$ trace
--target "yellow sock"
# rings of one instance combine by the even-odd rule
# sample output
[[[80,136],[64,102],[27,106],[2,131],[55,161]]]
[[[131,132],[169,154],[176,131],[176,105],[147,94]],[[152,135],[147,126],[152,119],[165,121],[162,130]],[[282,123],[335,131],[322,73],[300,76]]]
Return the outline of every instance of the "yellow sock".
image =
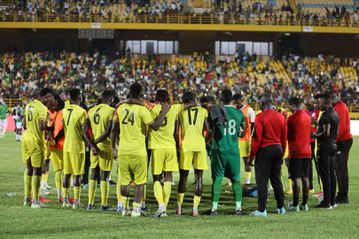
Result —
[[[31,197],[31,188],[32,180],[32,176],[28,176],[26,171],[25,169],[24,178],[24,194],[25,198],[30,199]]]
[[[74,197],[75,200],[80,200],[80,192],[81,194],[80,186],[75,186],[73,187]]]
[[[144,205],[145,205],[146,200],[147,190],[146,185],[144,185],[144,192],[143,197],[141,201],[141,204]]]
[[[288,191],[291,192],[292,190],[292,180],[290,179],[288,179]]]
[[[134,211],[139,210],[140,210],[141,206],[141,204],[139,203],[133,202],[132,207],[133,205],[133,210],[136,210]]]
[[[177,196],[177,203],[178,205],[182,205],[183,203],[184,197],[184,193],[178,193]]]
[[[101,206],[107,206],[108,204],[108,196],[109,186],[109,182],[107,181],[101,181]]]
[[[69,188],[67,188],[63,187],[62,189],[63,193],[63,197],[66,199],[68,199],[69,195]]]
[[[32,187],[33,195],[33,199],[38,201],[39,199],[40,184],[41,180],[41,176],[32,176]]]
[[[164,182],[163,191],[164,203],[167,208],[167,204],[168,205],[171,194],[171,192],[172,182],[166,182],[168,181]]]
[[[245,178],[246,182],[250,182],[252,173],[250,172],[245,172]]]
[[[62,172],[63,171],[59,170],[55,172],[55,185],[58,192],[61,192],[62,188]]]
[[[44,184],[48,182],[48,178],[49,174],[47,171],[46,173],[42,174],[41,181],[42,184]]]
[[[90,179],[92,180],[89,180],[88,197],[88,204],[90,205],[94,205],[95,195],[97,186],[97,182],[98,181]]]
[[[127,197],[121,196],[122,204],[124,208],[129,208],[129,198]]]
[[[158,203],[159,204],[164,202],[163,199],[163,191],[161,183],[159,181],[155,181],[153,187],[155,197]]]
[[[194,195],[193,202],[193,207],[194,209],[198,209],[199,203],[200,205],[201,197],[199,196]]]
[[[119,177],[117,182],[116,189],[116,193],[118,204],[122,203],[121,194],[121,186],[120,179]]]

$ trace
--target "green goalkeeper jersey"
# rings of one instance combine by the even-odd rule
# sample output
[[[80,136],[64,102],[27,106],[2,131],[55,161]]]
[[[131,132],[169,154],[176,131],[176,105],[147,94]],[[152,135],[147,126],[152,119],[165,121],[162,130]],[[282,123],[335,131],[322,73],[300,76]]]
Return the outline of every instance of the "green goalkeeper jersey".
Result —
[[[222,152],[229,152],[238,150],[238,138],[240,134],[242,129],[244,129],[245,125],[245,120],[244,115],[241,110],[236,109],[235,106],[225,105],[227,117],[226,127],[216,127],[215,132],[214,138],[212,146],[212,150],[218,150]],[[217,130],[221,131],[216,133]]]
[[[6,119],[7,114],[8,110],[8,106],[6,104],[0,103],[0,120],[2,120]]]

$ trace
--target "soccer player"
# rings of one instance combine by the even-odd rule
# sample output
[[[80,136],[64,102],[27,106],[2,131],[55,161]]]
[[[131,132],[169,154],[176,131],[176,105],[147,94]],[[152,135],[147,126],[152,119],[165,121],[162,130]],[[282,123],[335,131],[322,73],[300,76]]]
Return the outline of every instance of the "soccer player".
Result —
[[[299,212],[301,210],[308,211],[308,207],[309,181],[308,177],[309,169],[309,165],[311,158],[311,147],[310,143],[311,133],[311,120],[305,111],[301,109],[301,103],[299,99],[295,97],[289,99],[289,108],[293,114],[288,118],[287,123],[288,132],[289,160],[289,176],[292,180],[293,184],[293,201],[288,210],[293,211]],[[303,200],[300,208],[299,205],[300,183],[302,181],[302,194]]]
[[[332,98],[334,109],[338,115],[340,120],[339,123],[339,130],[338,135],[336,139],[337,143],[336,168],[336,173],[338,184],[338,193],[336,199],[336,203],[349,203],[348,193],[349,189],[348,165],[349,153],[353,143],[353,139],[350,130],[350,118],[349,111],[345,103],[339,99],[339,96],[333,93]]]
[[[155,213],[155,217],[163,217],[167,216],[166,212],[166,208],[170,199],[172,183],[172,172],[178,171],[178,166],[176,145],[176,141],[178,134],[178,116],[182,110],[182,105],[178,104],[174,104],[168,111],[162,124],[159,128],[154,128],[150,130],[149,135],[148,148],[151,149],[152,169],[154,185],[153,184],[155,197],[159,205],[157,212]],[[169,104],[169,93],[165,90],[158,90],[155,97],[156,105],[151,111],[153,118],[157,118],[160,114],[163,104]],[[161,185],[161,175],[164,174],[164,186]]]
[[[101,210],[106,211],[111,208],[108,204],[109,188],[109,178],[113,163],[113,160],[110,135],[112,128],[115,109],[110,106],[114,100],[115,92],[106,89],[101,96],[101,103],[95,106],[89,110],[85,125],[84,132],[86,132],[87,141],[91,141],[91,137],[88,129],[91,128],[92,134],[92,143],[96,148],[97,154],[91,153],[91,176],[89,183],[88,204],[87,209],[90,210],[94,208],[94,201],[97,185],[97,180],[100,175],[101,201]]]
[[[120,174],[121,194],[121,200],[118,205],[117,211],[122,213],[122,215],[127,215],[129,211],[129,203],[130,183],[135,182],[135,193],[133,205],[133,209],[131,215],[133,217],[137,217],[141,216],[141,203],[144,193],[144,186],[147,180],[147,169],[148,161],[146,147],[146,126],[152,128],[156,128],[160,126],[164,120],[165,116],[169,109],[169,105],[165,104],[162,106],[162,110],[155,122],[150,111],[144,106],[135,104],[125,103],[118,106],[114,118],[114,122],[112,138],[112,144],[114,155],[117,155],[116,148],[119,139],[118,150],[119,170]],[[137,100],[141,99],[142,87],[139,83],[135,83],[130,86],[130,100],[133,99]]]
[[[231,104],[232,96],[232,92],[228,89],[224,89],[221,94],[221,100],[225,109],[225,116],[227,120],[223,126],[220,124],[215,124],[213,131],[214,133],[214,138],[212,144],[212,148],[210,152],[213,184],[212,185],[212,204],[211,215],[217,215],[218,203],[221,190],[221,184],[224,176],[231,180],[233,190],[235,197],[236,208],[234,213],[237,215],[242,215],[242,189],[240,183],[240,157],[238,145],[238,137],[243,137],[245,131],[246,125],[243,112]],[[211,112],[211,120],[212,118],[212,110]]]
[[[185,193],[187,180],[189,171],[192,167],[195,171],[195,191],[193,201],[193,205],[192,216],[198,216],[198,207],[201,199],[202,187],[202,181],[203,171],[208,168],[207,162],[206,141],[203,135],[204,124],[206,126],[208,138],[210,134],[210,129],[207,121],[208,115],[207,110],[199,106],[195,106],[183,111],[182,112],[179,117],[180,121],[182,137],[182,141],[179,166],[180,170],[180,179],[178,187],[177,201],[178,207],[176,212],[177,216],[182,214],[182,206]],[[192,92],[185,92],[182,99],[184,104],[191,103],[195,103],[195,94]]]
[[[4,138],[7,126],[7,119],[8,107],[4,101],[3,98],[2,94],[0,97],[0,138]]]
[[[63,190],[63,196],[64,198],[63,207],[70,207],[69,196],[70,180],[72,174],[73,177],[73,184],[74,200],[73,209],[77,209],[81,207],[80,200],[80,195],[81,177],[84,173],[85,155],[85,151],[84,134],[82,129],[87,115],[85,110],[79,106],[82,100],[82,96],[79,89],[71,89],[69,92],[70,104],[63,109],[63,117],[62,119],[64,128],[65,138],[63,154],[64,161],[64,165]]]
[[[24,112],[22,102],[20,102],[17,106],[13,108],[12,114],[14,118],[15,122],[16,130],[15,128],[16,137],[16,141],[20,141],[21,140],[22,132],[23,128],[22,123],[24,115]]]
[[[312,96],[308,95],[307,97],[306,95],[304,102],[306,109],[307,114],[310,116],[311,120],[311,134],[315,134],[317,131],[317,125],[320,113],[320,110],[315,108],[314,105],[314,100]],[[313,169],[312,162],[314,161],[317,173],[318,173],[318,169],[316,156],[315,147],[316,149],[315,138],[311,137],[311,160],[309,166],[309,187],[311,191],[314,191],[313,182]],[[321,184],[319,181],[319,185],[321,188]],[[319,174],[318,177],[319,179]]]
[[[283,186],[282,184],[280,175],[284,152],[286,148],[287,134],[287,128],[285,118],[281,114],[274,110],[272,97],[269,95],[265,95],[261,97],[261,110],[263,111],[256,116],[254,134],[252,140],[250,155],[250,162],[252,166],[255,158],[255,168],[256,182],[258,186],[258,209],[250,215],[266,217],[267,213],[266,209],[268,189],[268,179],[270,179],[274,192],[277,203],[278,214],[285,214]]]
[[[49,123],[53,130],[50,135],[50,149],[51,153],[50,155],[50,159],[52,163],[55,174],[55,185],[57,193],[57,198],[59,202],[63,203],[62,190],[62,185],[63,163],[63,158],[64,136],[64,132],[62,118],[62,111],[65,105],[63,100],[61,99],[59,95],[55,94],[54,96],[56,103],[54,108],[50,112],[50,121]]]
[[[44,131],[49,129],[46,122],[47,116],[47,106],[52,105],[54,101],[53,92],[47,88],[43,88],[39,94],[39,98],[32,101],[25,107],[24,127],[26,130],[23,137],[22,144],[22,156],[24,164],[26,164],[26,170],[24,174],[24,191],[25,197],[24,202],[24,206],[28,206],[31,202],[31,208],[41,208],[42,206],[39,200],[40,183],[44,158]],[[31,201],[31,193],[32,195],[32,204]]]
[[[321,110],[324,111],[319,120],[318,127],[318,132],[312,136],[317,137],[318,143],[318,149],[317,153],[319,170],[323,186],[323,200],[315,207],[320,208],[331,209],[336,206],[335,198],[336,190],[335,162],[335,158],[337,151],[337,146],[336,139],[338,134],[339,126],[339,119],[338,115],[335,111],[332,106],[331,98],[330,94],[324,93],[316,96],[317,99],[319,99],[319,105]]]
[[[234,95],[233,96],[233,103],[236,108],[241,110],[243,112],[245,120],[246,126],[246,130],[244,134],[244,137],[240,137],[239,140],[239,151],[244,163],[245,169],[245,183],[250,185],[251,181],[252,169],[249,165],[249,161],[248,158],[250,149],[250,145],[252,134],[254,128],[255,116],[254,110],[247,104],[245,104],[245,97],[238,93]]]

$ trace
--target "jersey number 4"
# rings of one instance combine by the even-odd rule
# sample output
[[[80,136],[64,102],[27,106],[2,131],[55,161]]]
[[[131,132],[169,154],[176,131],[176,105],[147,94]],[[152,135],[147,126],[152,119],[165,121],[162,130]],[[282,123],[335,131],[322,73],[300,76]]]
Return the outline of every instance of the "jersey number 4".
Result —
[[[130,125],[134,125],[134,112],[131,111],[131,113],[128,109],[124,109],[126,114],[122,121],[122,124],[128,124],[129,121],[132,124]]]

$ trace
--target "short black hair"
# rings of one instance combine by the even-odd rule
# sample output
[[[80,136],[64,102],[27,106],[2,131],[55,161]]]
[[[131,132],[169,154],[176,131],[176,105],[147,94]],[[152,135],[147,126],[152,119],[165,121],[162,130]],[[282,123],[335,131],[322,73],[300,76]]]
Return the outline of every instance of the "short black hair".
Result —
[[[158,90],[157,91],[155,97],[155,101],[165,103],[169,101],[169,93],[166,91],[168,90],[160,89]]]
[[[241,93],[237,93],[233,95],[232,100],[242,100],[243,97]]]
[[[185,91],[187,92],[184,92],[182,99],[183,103],[187,103],[195,101],[196,96],[195,95],[194,93],[190,91]]]
[[[295,97],[291,97],[288,102],[289,105],[293,105],[294,106],[299,107],[301,103],[301,100],[299,98]]]
[[[113,100],[111,99],[115,96],[115,92],[111,90],[106,90],[102,92],[101,96],[102,100],[107,102]]]
[[[142,86],[138,83],[133,83],[130,87],[130,97],[133,98],[140,98],[140,96],[142,92]]]
[[[56,106],[55,110],[57,111],[61,110],[65,107],[65,103],[64,102],[60,96],[61,95],[55,94],[54,93],[54,97],[56,102]]]
[[[71,101],[77,101],[81,95],[81,91],[80,90],[76,88],[73,88],[69,90],[69,96]]]
[[[266,105],[264,106],[271,105],[274,103],[272,96],[268,94],[264,94],[266,95],[262,95],[262,97],[260,99],[261,104]]]
[[[47,95],[47,94],[51,94],[54,95],[54,93],[52,89],[49,88],[45,88],[41,90],[39,94],[41,98],[42,97],[43,97]]]
[[[221,93],[221,101],[227,103],[229,103],[232,99],[232,91],[229,89],[223,89]]]

